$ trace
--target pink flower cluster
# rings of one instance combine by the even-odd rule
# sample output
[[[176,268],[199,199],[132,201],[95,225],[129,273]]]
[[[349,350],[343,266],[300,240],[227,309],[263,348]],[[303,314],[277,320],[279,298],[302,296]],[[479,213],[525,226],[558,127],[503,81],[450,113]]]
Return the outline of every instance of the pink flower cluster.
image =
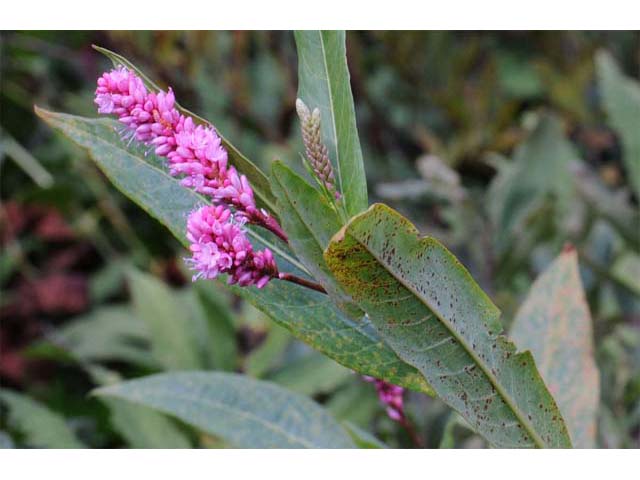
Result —
[[[204,206],[192,212],[187,222],[187,237],[191,244],[192,259],[187,260],[198,273],[194,276],[194,280],[198,278],[212,279],[223,273],[229,274],[229,283],[244,286],[254,285],[258,288],[265,286],[270,279],[278,276],[278,269],[270,249],[255,252],[240,225],[234,223],[231,211],[222,205],[216,206]]]
[[[363,378],[366,382],[374,383],[380,400],[386,407],[386,411],[389,417],[394,420],[400,422],[404,422],[406,419],[404,411],[404,404],[403,400],[404,392],[404,388],[370,376],[363,376]]]
[[[241,220],[264,226],[286,241],[286,236],[277,221],[265,211],[256,207],[253,190],[246,177],[239,174],[233,166],[228,165],[228,156],[220,137],[212,127],[195,124],[192,118],[181,114],[175,106],[175,97],[171,89],[166,92],[153,93],[148,91],[140,77],[123,66],[103,74],[98,80],[95,100],[99,113],[116,115],[125,128],[124,138],[130,141],[134,139],[152,147],[157,155],[167,158],[171,175],[183,177],[180,184],[210,197],[214,203],[233,207]],[[220,273],[229,273],[230,282],[246,285],[264,286],[270,278],[265,272],[271,274],[277,271],[272,253],[267,249],[255,253],[242,228],[232,221],[231,212],[228,208],[204,207],[191,213],[188,221],[189,239],[192,243],[193,257],[190,262],[200,273],[195,277],[214,278]]]

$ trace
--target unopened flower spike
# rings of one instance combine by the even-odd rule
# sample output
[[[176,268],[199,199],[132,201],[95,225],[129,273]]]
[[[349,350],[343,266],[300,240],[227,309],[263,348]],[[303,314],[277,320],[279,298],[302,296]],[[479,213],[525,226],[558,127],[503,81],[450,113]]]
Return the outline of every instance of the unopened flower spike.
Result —
[[[319,109],[317,107],[311,112],[304,102],[299,97],[296,101],[296,109],[301,122],[301,129],[302,137],[305,149],[307,164],[313,175],[332,204],[341,199],[341,194],[337,189],[335,182],[335,177],[333,167],[331,163],[326,145],[322,142],[321,127],[321,118]]]

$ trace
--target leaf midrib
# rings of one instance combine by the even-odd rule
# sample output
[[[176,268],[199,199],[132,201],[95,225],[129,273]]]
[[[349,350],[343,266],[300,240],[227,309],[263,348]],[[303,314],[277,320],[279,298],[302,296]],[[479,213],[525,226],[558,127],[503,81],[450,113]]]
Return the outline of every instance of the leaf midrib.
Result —
[[[373,256],[379,264],[383,266],[395,279],[423,303],[423,305],[439,319],[462,346],[469,355],[482,371],[510,409],[516,418],[523,426],[531,436],[537,447],[544,448],[546,445],[543,440],[528,421],[520,414],[519,410],[510,395],[504,390],[496,377],[486,368],[481,360],[463,337],[461,337],[448,320],[443,317],[437,310],[430,306],[427,300],[422,297],[410,283],[406,282],[385,262],[380,258],[363,242],[352,233],[351,236]]]

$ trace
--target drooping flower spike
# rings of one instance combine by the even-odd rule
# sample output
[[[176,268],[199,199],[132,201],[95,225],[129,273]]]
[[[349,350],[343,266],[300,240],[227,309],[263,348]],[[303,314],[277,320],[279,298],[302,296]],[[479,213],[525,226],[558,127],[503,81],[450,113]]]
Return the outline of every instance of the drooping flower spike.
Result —
[[[380,401],[386,408],[386,412],[389,417],[403,426],[415,445],[419,448],[424,448],[422,440],[406,415],[404,407],[404,398],[405,388],[391,383],[384,380],[369,376],[361,376],[366,381],[374,384]]]
[[[167,158],[171,175],[182,176],[181,184],[211,198],[214,202],[232,206],[239,217],[244,217],[249,222],[265,227],[285,241],[287,237],[278,222],[263,209],[257,208],[252,187],[245,176],[238,173],[234,167],[229,165],[227,152],[214,128],[195,124],[192,118],[181,114],[175,106],[175,97],[171,89],[166,92],[153,93],[148,91],[140,77],[123,66],[103,74],[98,80],[95,100],[99,113],[114,114],[125,127],[125,138],[135,139],[154,148],[156,154]]]
[[[265,227],[287,243],[287,237],[276,219],[256,206],[253,190],[247,178],[228,164],[228,156],[221,139],[213,127],[194,124],[193,118],[181,114],[175,105],[175,97],[171,88],[166,92],[149,92],[140,77],[125,67],[119,67],[103,74],[97,81],[95,102],[99,113],[116,115],[123,126],[123,139],[130,141],[135,140],[153,148],[156,155],[167,158],[171,176],[182,176],[181,184],[211,198],[215,206],[204,206],[190,213],[187,223],[187,236],[191,244],[192,257],[186,261],[196,273],[193,278],[213,279],[222,274],[228,274],[229,283],[262,288],[273,278],[279,278],[325,293],[323,286],[288,273],[279,273],[273,254],[269,249],[255,251],[247,237],[243,225],[248,222]],[[236,209],[234,215],[229,207]]]

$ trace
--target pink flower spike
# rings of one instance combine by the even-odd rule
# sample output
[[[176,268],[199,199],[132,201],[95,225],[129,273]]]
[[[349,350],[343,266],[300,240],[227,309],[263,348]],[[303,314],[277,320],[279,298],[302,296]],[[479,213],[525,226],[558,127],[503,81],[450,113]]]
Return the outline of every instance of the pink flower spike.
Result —
[[[368,376],[361,376],[364,380],[375,385],[378,396],[382,404],[386,405],[386,411],[388,415],[392,420],[400,422],[405,422],[404,404],[403,400],[404,392],[404,388],[390,383],[383,380]]]
[[[187,224],[187,238],[191,242],[190,249],[192,256],[186,263],[197,272],[194,276],[194,280],[199,278],[212,279],[216,278],[221,274],[228,274],[228,283],[243,286],[255,285],[259,288],[263,288],[271,279],[278,277],[278,270],[272,253],[267,249],[255,252],[242,227],[234,223],[230,210],[222,205],[202,207],[190,213]]]
[[[150,147],[156,155],[168,158],[169,174],[182,177],[180,184],[212,198],[215,203],[234,208],[240,222],[248,222],[263,226],[287,243],[287,237],[278,222],[265,211],[257,208],[253,190],[247,178],[228,165],[228,153],[222,144],[222,140],[213,127],[195,124],[192,118],[180,114],[175,105],[175,95],[171,87],[165,92],[149,92],[140,77],[125,67],[119,67],[103,74],[97,81],[95,102],[99,113],[115,115],[124,126],[123,140],[136,140]]]

